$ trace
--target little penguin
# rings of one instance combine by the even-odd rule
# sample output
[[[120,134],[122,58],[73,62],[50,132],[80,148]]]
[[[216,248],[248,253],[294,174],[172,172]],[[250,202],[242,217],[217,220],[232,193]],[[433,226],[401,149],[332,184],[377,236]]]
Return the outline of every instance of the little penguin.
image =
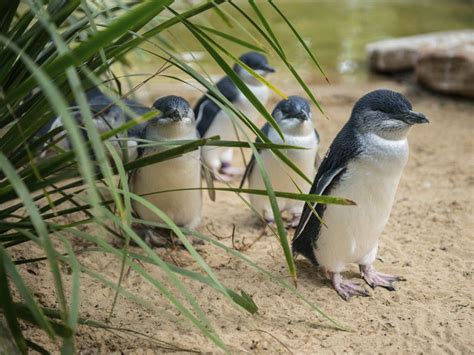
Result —
[[[108,131],[119,127],[132,118],[124,112],[125,111],[115,104],[113,100],[106,95],[96,86],[86,91],[86,99],[91,111],[93,115],[93,121],[100,135]],[[123,103],[133,112],[140,116],[150,112],[149,108],[132,99],[122,99]],[[56,117],[41,128],[37,135],[42,136],[55,129],[63,126],[62,117]],[[73,102],[69,107],[72,115],[81,127],[83,124],[83,119],[78,106]],[[130,161],[136,158],[136,142],[132,140],[127,140],[128,157]],[[66,137],[57,141],[56,146],[63,150],[67,150],[71,149],[71,142]],[[117,139],[111,139],[112,143],[119,152],[120,150],[120,145]],[[86,141],[88,140],[86,131],[84,129],[83,134]],[[119,134],[116,138],[122,138],[123,134]],[[138,129],[136,126],[132,131]]]
[[[403,278],[378,272],[372,265],[377,256],[379,237],[388,221],[401,175],[408,158],[409,149],[407,137],[411,127],[416,124],[429,123],[428,119],[421,113],[413,111],[411,103],[401,94],[393,91],[381,89],[366,94],[354,106],[350,118],[333,141],[319,168],[310,191],[311,194],[338,196],[347,198],[355,202],[357,206],[350,206],[315,204],[306,204],[292,242],[293,255],[301,254],[320,267],[323,273],[331,282],[338,294],[345,300],[355,295],[368,296],[367,290],[363,286],[340,277],[347,264],[358,263],[362,279],[373,288],[379,286],[394,291],[394,282]]]
[[[279,102],[273,110],[272,115],[275,119],[284,136],[284,141],[273,127],[266,123],[261,130],[274,144],[283,144],[301,147],[306,149],[290,149],[282,151],[309,179],[313,179],[315,175],[318,161],[319,136],[313,124],[310,103],[301,96],[289,96],[288,98]],[[278,158],[269,150],[261,150],[260,153],[273,188],[275,191],[299,193],[310,189],[310,184]],[[287,211],[291,217],[290,227],[296,227],[299,222],[304,201],[279,198],[277,200],[280,211]],[[261,214],[267,223],[272,223],[274,218],[270,202],[267,196],[256,195],[250,194],[250,201],[253,207]],[[261,176],[260,171],[255,165],[255,156],[252,156],[241,182],[241,187],[248,176],[250,189],[265,189],[265,185]]]
[[[197,128],[201,137],[207,137],[219,135],[222,140],[228,140],[233,141],[237,140],[236,130],[231,117],[205,94],[196,104],[194,110],[197,123]],[[233,176],[242,174],[241,169],[232,166],[233,148],[205,146],[202,150],[203,160],[206,166],[210,168],[215,177],[219,176],[223,180],[228,181],[232,180]],[[225,76],[216,85],[221,94],[225,97],[238,109],[251,120],[255,119],[257,115],[257,111],[243,93],[239,90],[230,77]],[[269,91],[268,87],[259,81],[245,69],[236,63],[233,68],[239,77],[247,86],[262,104],[265,105],[269,96]],[[263,77],[275,71],[268,63],[267,58],[262,54],[255,52],[250,52],[244,54],[239,58],[241,62]]]
[[[130,188],[133,193],[139,195],[144,195],[144,198],[168,215],[178,226],[193,230],[198,226],[201,220],[202,205],[201,180],[201,170],[200,151],[196,150],[174,158],[139,168],[132,172],[130,176]],[[146,122],[138,136],[136,137],[160,143],[178,140],[193,140],[198,139],[195,121],[194,112],[186,100],[180,97],[174,95],[159,98],[152,106],[160,112],[157,116]],[[149,245],[159,247],[169,246],[175,242],[168,236],[160,235],[153,232],[152,228],[136,227],[136,231]],[[149,221],[162,222],[158,216],[146,207],[136,201],[132,201],[133,209],[138,218]],[[138,147],[138,158],[170,149],[169,146],[162,145]],[[154,192],[192,188],[196,190],[179,191],[151,194]]]

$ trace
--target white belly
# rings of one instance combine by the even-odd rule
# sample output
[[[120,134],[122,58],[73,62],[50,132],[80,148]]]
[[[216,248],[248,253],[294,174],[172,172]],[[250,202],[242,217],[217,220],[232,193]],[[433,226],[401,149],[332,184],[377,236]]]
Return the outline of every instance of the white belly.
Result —
[[[140,169],[135,173],[132,183],[133,192],[139,195],[153,192],[186,188],[201,188],[201,170],[199,158],[199,151],[194,151],[177,158],[154,164]],[[145,198],[158,208],[167,214],[177,225],[187,227],[191,229],[195,228],[199,223],[201,218],[202,202],[202,194],[200,190],[184,191],[163,193],[146,196]],[[161,222],[161,220],[150,210],[138,203],[134,202],[134,209],[140,218],[147,220]]]
[[[328,205],[323,216],[323,220],[326,226],[322,225],[316,244],[315,253],[316,259],[320,265],[333,272],[341,272],[348,263],[371,264],[376,256],[379,237],[387,222],[390,214],[400,177],[408,155],[408,147],[406,142],[404,149],[400,146],[400,151],[395,158],[362,158],[349,163],[343,177],[331,191],[329,195],[349,198],[355,202],[358,206],[344,206]]]
[[[302,192],[307,193],[310,189],[311,185],[304,179],[268,150],[263,150],[261,154],[263,160],[274,190],[276,191],[298,193]],[[314,177],[315,173],[314,163],[318,149],[318,145],[315,137],[311,129],[311,135],[304,137],[287,137],[285,144],[306,147],[312,147],[307,150],[284,150],[282,151],[311,181]],[[280,211],[286,210],[292,213],[300,213],[305,202],[291,199],[277,198]],[[271,209],[270,203],[267,196],[250,195],[250,199],[253,206],[261,213],[266,210],[268,213]],[[252,189],[266,189],[257,164],[255,165],[249,178],[249,187]],[[271,140],[279,145],[283,143],[280,138],[273,137],[276,133],[271,135]]]
[[[225,111],[221,110],[216,116],[214,120],[205,135],[205,137],[220,136],[221,140],[235,141],[240,140],[244,140],[243,135],[234,123],[232,118]],[[205,146],[203,149],[203,158],[207,165],[214,168],[219,168],[222,161],[230,163],[232,160],[232,148]],[[258,112],[243,94],[239,92],[239,96],[234,103],[234,106],[250,119],[254,121],[256,120]],[[249,88],[264,106],[268,99],[268,88],[265,86],[254,86],[248,85]],[[240,126],[244,126],[244,124],[239,122]],[[239,120],[235,116],[234,120]]]
[[[239,92],[239,96],[234,104],[237,108],[249,118],[254,121],[258,115],[258,112],[247,98],[246,96]],[[268,102],[269,90],[267,86],[263,85],[254,86],[252,85],[247,85],[248,87],[260,102],[264,105]]]

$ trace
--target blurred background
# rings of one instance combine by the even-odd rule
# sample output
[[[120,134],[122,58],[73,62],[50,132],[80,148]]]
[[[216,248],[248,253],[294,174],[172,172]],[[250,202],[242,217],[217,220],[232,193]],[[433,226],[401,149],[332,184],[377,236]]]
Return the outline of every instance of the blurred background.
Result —
[[[432,32],[474,28],[474,3],[469,0],[385,0],[381,1],[369,0],[278,0],[276,3],[299,32],[320,63],[332,83],[365,80],[369,77],[365,47],[368,43],[386,39]],[[270,6],[259,2],[292,63],[300,72],[308,84],[324,84],[325,80],[312,66],[309,58],[279,15],[271,10]],[[197,60],[211,75],[217,75],[222,72],[209,56],[205,55],[200,45],[182,25],[173,28],[174,41],[170,44],[180,51],[185,60]],[[246,21],[241,24],[226,23],[217,12],[208,12],[200,19],[215,28],[224,29],[230,25],[236,30],[231,34],[249,40],[253,34],[258,38],[256,31]],[[153,70],[153,63],[157,61],[152,57],[142,57],[138,66],[142,69]],[[231,42],[226,42],[227,47],[234,55],[245,50]],[[236,11],[231,6],[223,5],[222,9],[238,18]],[[248,7],[248,13],[252,12],[249,5],[245,5],[245,1],[239,1],[239,6]],[[272,79],[275,83],[281,83],[280,73],[278,80]],[[184,7],[190,1],[182,1]],[[279,66],[277,61],[274,65]]]

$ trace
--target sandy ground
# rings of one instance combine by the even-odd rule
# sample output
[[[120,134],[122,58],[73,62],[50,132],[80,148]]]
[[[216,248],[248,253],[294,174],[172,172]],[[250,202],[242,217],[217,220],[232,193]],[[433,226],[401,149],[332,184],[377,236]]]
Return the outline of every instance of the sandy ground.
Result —
[[[393,82],[380,80],[361,85],[335,85],[315,88],[315,92],[331,119],[327,120],[315,113],[316,124],[321,135],[323,153],[348,117],[353,104],[365,92],[382,87],[398,90],[409,97],[415,109],[429,116],[432,124],[415,127],[410,136],[410,159],[403,174],[390,220],[381,237],[379,253],[384,262],[377,261],[376,266],[380,271],[403,276],[408,280],[398,284],[396,293],[379,288],[371,292],[371,297],[343,301],[307,260],[297,259],[299,292],[351,330],[344,331],[337,330],[287,290],[277,285],[249,265],[217,248],[207,245],[201,249],[203,257],[226,286],[251,294],[259,308],[257,315],[251,315],[232,305],[214,290],[196,283],[185,281],[202,306],[220,336],[233,353],[470,353],[474,352],[472,333],[472,273],[474,220],[473,214],[474,181],[473,118],[474,103],[433,95]],[[175,347],[203,352],[219,352],[213,344],[199,333],[171,306],[163,298],[157,290],[132,270],[122,286],[156,307],[152,311],[134,302],[120,297],[110,324],[115,327],[127,328],[171,344]],[[208,234],[210,230],[227,245],[232,246],[230,235],[235,224],[235,244],[250,243],[263,231],[259,221],[234,194],[218,193],[217,203],[205,201],[203,223],[199,230]],[[100,353],[117,352],[142,354],[166,352],[158,343],[139,335],[79,327],[76,347],[85,353]],[[108,315],[114,292],[85,275],[82,279],[82,301],[81,316],[104,321]],[[290,282],[278,241],[269,233],[243,253],[262,267]],[[119,274],[119,261],[103,253],[89,253],[78,257],[81,263],[116,282]],[[44,306],[54,306],[51,281],[44,264],[39,264],[39,268],[24,273]],[[156,252],[168,261],[199,270],[185,251],[160,249]],[[26,334],[52,350],[57,349],[39,332],[29,329]],[[157,267],[146,265],[146,270],[160,281],[166,277]],[[358,278],[355,265],[347,270],[346,278]],[[31,255],[32,251],[19,249],[18,254]],[[275,97],[269,107],[277,101]]]

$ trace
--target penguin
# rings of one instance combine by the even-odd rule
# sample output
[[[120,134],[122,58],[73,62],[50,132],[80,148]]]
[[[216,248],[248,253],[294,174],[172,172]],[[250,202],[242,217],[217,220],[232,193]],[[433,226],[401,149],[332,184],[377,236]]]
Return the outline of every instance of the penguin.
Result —
[[[132,192],[143,197],[165,213],[179,226],[192,230],[198,226],[201,220],[202,207],[200,150],[195,150],[178,157],[139,168],[130,173],[129,187]],[[178,96],[173,95],[160,98],[154,102],[153,107],[160,112],[157,116],[146,122],[142,129],[135,137],[159,143],[177,140],[193,140],[198,139],[194,114],[192,109],[186,100]],[[169,235],[163,235],[145,226],[134,226],[135,230],[149,245],[157,247],[166,247],[176,243]],[[133,201],[132,206],[135,214],[138,218],[149,221],[163,222],[158,216],[137,201]],[[170,148],[162,145],[138,147],[138,159]],[[186,188],[194,188],[197,190],[178,191],[152,194],[150,193],[168,190],[184,189]]]
[[[232,118],[206,95],[199,100],[195,106],[194,111],[197,122],[197,128],[202,138],[219,135],[222,140],[238,140]],[[219,177],[225,181],[231,181],[235,175],[241,175],[242,169],[231,166],[233,155],[233,149],[225,147],[217,147],[207,146],[202,148],[203,161],[212,172],[215,177]],[[250,119],[256,119],[257,111],[246,97],[237,87],[233,82],[230,77],[226,76],[217,82],[217,88],[232,104]],[[269,98],[269,88],[253,77],[249,72],[239,65],[235,64],[233,69],[241,79],[253,93],[264,106]],[[267,58],[262,54],[255,52],[250,52],[242,55],[239,59],[254,71],[263,77],[276,71],[268,63]]]
[[[282,152],[310,179],[314,179],[318,162],[319,135],[313,124],[310,103],[301,96],[289,96],[288,99],[282,100],[277,104],[272,113],[284,136],[284,141],[275,129],[266,123],[261,130],[273,143],[292,145],[307,149],[289,149]],[[259,151],[272,185],[275,191],[299,193],[310,189],[310,184],[279,159],[269,150]],[[277,200],[280,211],[287,211],[291,217],[289,227],[293,228],[298,225],[304,202],[290,199],[278,198]],[[255,165],[255,156],[253,155],[245,171],[240,187],[242,187],[246,177],[250,189],[266,189],[259,170]],[[273,223],[274,217],[268,196],[254,195],[250,194],[250,201],[253,207],[261,214],[267,223]]]
[[[127,114],[96,86],[86,91],[86,99],[93,115],[94,123],[99,133],[102,134],[106,132],[119,127],[133,118]],[[151,109],[134,100],[128,99],[121,100],[128,108],[139,116],[141,116],[151,111]],[[56,117],[40,129],[37,136],[41,137],[58,128],[63,126],[62,117]],[[127,140],[128,160],[135,160],[137,153],[136,142],[132,140]],[[83,124],[83,120],[79,108],[75,103],[71,103],[70,108],[72,114],[79,126]],[[56,142],[56,146],[63,150],[71,150],[71,143],[67,137],[65,137]],[[121,153],[119,140],[115,139],[111,139],[113,146]],[[139,124],[129,131],[129,134],[133,134],[141,129]],[[85,129],[83,132],[85,141],[89,140]],[[120,134],[115,138],[122,138],[124,134]],[[44,156],[51,152],[45,152]]]
[[[295,256],[301,254],[314,264],[320,266],[323,273],[331,282],[338,294],[346,301],[353,296],[368,296],[367,290],[361,285],[342,278],[341,273],[349,263],[357,263],[363,280],[372,288],[379,287],[394,290],[394,283],[403,278],[378,272],[372,265],[377,256],[379,237],[388,221],[401,175],[408,158],[409,150],[407,136],[413,125],[430,122],[423,114],[413,111],[411,103],[401,94],[393,91],[381,89],[369,93],[359,99],[353,108],[351,116],[333,141],[319,168],[310,191],[311,194],[339,196],[347,198],[355,202],[356,206],[349,206],[314,204],[306,204],[302,212],[302,217],[292,240],[292,249]]]

